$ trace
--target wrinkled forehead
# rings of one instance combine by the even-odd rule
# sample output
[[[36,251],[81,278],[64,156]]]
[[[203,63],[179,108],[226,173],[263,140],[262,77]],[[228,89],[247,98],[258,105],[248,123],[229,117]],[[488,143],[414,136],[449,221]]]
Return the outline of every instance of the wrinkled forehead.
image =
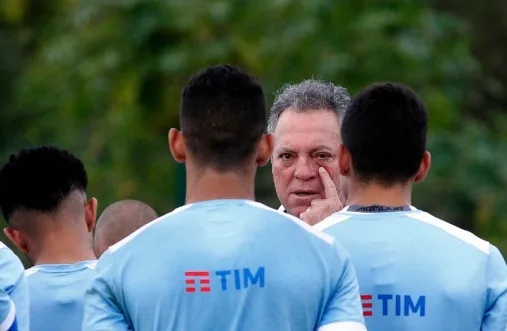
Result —
[[[326,110],[320,110],[309,112],[297,112],[288,110],[281,115],[274,132],[275,142],[275,149],[288,149],[296,151],[307,151],[315,149],[320,146],[321,147],[333,150],[337,149],[341,141],[339,122],[334,113]]]

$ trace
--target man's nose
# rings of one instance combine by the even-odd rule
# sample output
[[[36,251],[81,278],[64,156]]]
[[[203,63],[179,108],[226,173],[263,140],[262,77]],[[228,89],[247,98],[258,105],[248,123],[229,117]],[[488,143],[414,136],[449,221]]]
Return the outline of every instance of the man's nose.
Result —
[[[299,158],[297,161],[295,168],[294,177],[300,180],[308,180],[313,178],[316,177],[318,168],[312,161],[310,158]]]

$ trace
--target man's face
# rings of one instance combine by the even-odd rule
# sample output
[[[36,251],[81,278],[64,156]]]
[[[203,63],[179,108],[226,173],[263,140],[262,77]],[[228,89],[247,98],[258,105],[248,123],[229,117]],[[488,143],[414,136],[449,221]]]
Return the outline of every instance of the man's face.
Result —
[[[289,108],[283,112],[280,117],[274,133],[275,139],[275,146],[272,158],[272,169],[276,192],[280,201],[290,214],[298,217],[303,212],[310,207],[312,200],[325,198],[323,185],[318,171],[319,167],[324,167],[337,187],[340,188],[339,171],[339,165],[337,156],[340,139],[340,135],[338,119],[332,111],[326,110],[317,110],[309,112],[299,113]]]

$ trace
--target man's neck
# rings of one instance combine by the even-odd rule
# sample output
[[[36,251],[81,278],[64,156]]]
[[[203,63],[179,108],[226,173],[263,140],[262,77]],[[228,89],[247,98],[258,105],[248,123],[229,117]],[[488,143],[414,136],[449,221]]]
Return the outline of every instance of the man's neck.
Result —
[[[71,234],[57,233],[59,234],[51,234],[46,236],[40,244],[37,250],[40,253],[30,258],[33,260],[34,265],[47,264],[71,264],[88,260],[95,260],[96,258],[91,248],[90,241],[85,238],[79,238]]]
[[[396,207],[408,205],[411,205],[411,184],[401,185],[395,185],[387,188],[376,184],[361,184],[353,184],[349,186],[349,193],[347,201],[347,205],[355,205],[366,206],[377,205],[391,207]]]
[[[234,172],[218,172],[210,170],[205,170],[196,176],[192,176],[187,170],[186,203],[188,204],[198,202],[220,199],[240,199],[255,200],[254,184],[255,180],[255,171],[253,174],[249,173],[242,174]]]

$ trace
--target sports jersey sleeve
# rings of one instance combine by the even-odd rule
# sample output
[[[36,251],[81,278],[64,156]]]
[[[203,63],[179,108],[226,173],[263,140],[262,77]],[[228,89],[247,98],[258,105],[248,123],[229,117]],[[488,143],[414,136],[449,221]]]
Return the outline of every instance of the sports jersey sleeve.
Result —
[[[16,317],[16,311],[14,303],[10,299],[10,298],[6,292],[0,289],[0,331],[18,331]]]
[[[23,266],[21,262],[14,252],[4,245],[5,244],[0,243],[0,288],[8,297],[9,302],[15,307],[17,324],[20,330],[29,330],[29,293]]]
[[[95,268],[95,275],[90,288],[87,290],[85,300],[85,309],[83,323],[83,330],[92,331],[101,331],[106,330],[125,331],[132,330],[130,327],[122,308],[119,303],[119,290],[115,283],[115,277],[116,269],[114,263],[114,256],[110,251],[106,251],[99,260]]]
[[[335,243],[335,257],[333,267],[337,268],[335,275],[337,275],[336,285],[334,290],[328,303],[322,319],[319,325],[318,331],[366,331],[364,321],[359,289],[356,274],[349,257],[348,253],[339,244]]]
[[[490,255],[489,253],[486,269],[486,301],[486,310],[482,322],[481,331],[488,331],[507,330],[507,267],[504,259],[498,249],[490,244]]]

